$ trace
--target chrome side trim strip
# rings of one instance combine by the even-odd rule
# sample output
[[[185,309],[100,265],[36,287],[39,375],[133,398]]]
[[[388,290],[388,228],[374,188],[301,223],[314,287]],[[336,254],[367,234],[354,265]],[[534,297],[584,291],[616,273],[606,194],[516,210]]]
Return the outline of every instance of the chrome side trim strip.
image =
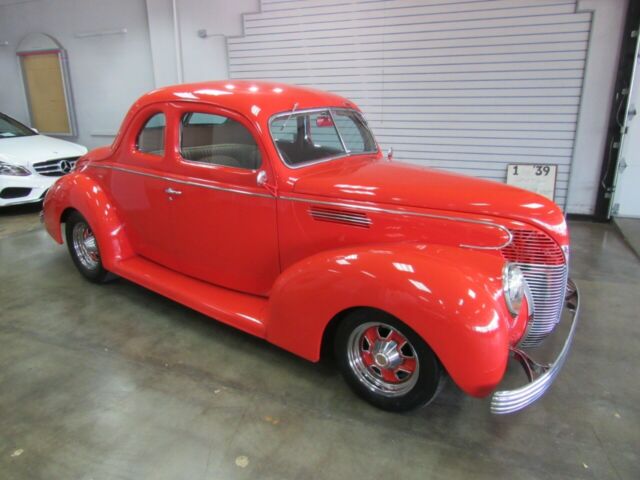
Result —
[[[509,229],[501,225],[488,221],[462,218],[451,216],[409,211],[405,211],[348,203],[314,200],[297,197],[281,196],[277,199],[304,203],[367,211],[377,213],[412,216],[467,223],[486,226],[500,230],[507,235],[507,239],[505,243],[495,246],[477,246],[465,244],[460,244],[460,247],[467,248],[494,250],[498,250],[503,248],[510,244],[513,238],[512,234]],[[110,165],[98,165],[91,163],[86,167],[108,169],[168,181],[180,184],[194,186],[208,189],[264,198],[277,198],[267,193],[258,193],[237,189],[210,185],[193,181],[183,180],[122,167]]]
[[[503,244],[494,247],[476,246],[461,244],[460,246],[466,248],[488,249],[495,250],[502,249],[511,243],[513,237],[509,229],[501,225],[487,221],[481,220],[469,219],[451,216],[409,211],[404,211],[356,204],[307,199],[298,197],[280,196],[279,199],[297,202],[330,206],[349,209],[355,209],[377,213],[383,213],[388,214],[414,216],[461,222],[481,225],[499,229],[507,235],[507,241]]]
[[[202,183],[192,181],[182,180],[170,177],[143,172],[137,170],[121,167],[109,165],[103,165],[89,164],[88,167],[96,168],[109,169],[142,176],[164,180],[180,184],[194,186],[212,190],[221,191],[245,195],[266,198],[276,198],[271,195],[264,193],[258,193],[237,189],[224,187],[220,187]]]
[[[580,297],[578,289],[573,282],[569,279],[569,288],[571,295],[565,300],[565,307],[569,309],[573,314],[572,323],[567,337],[560,353],[553,363],[547,367],[545,365],[545,371],[536,379],[524,386],[513,390],[504,390],[495,392],[492,397],[490,409],[492,414],[506,414],[518,411],[530,405],[544,395],[544,394],[552,384],[563,366],[569,353],[571,345],[573,341],[578,320],[580,304]]]

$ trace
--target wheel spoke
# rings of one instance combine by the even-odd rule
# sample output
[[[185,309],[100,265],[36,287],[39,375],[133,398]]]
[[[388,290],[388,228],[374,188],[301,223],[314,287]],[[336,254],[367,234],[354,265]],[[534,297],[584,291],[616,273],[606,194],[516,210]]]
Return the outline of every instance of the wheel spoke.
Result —
[[[72,234],[73,246],[77,258],[84,267],[91,270],[94,270],[99,267],[99,252],[95,237],[87,223],[79,222],[74,225]]]
[[[392,329],[389,334],[386,338],[387,340],[395,342],[398,346],[398,348],[400,348],[407,342],[406,338],[399,333],[399,332],[394,329]]]
[[[382,377],[385,381],[390,383],[392,384],[399,383],[399,379],[396,377],[395,372],[389,369],[385,368],[381,368]]]
[[[413,374],[414,373],[416,369],[417,363],[416,359],[413,357],[405,357],[403,360],[402,364],[399,365],[396,369],[396,371],[403,371],[409,374]]]
[[[363,362],[367,367],[371,367],[375,362],[371,353],[366,351],[362,351],[361,353],[361,357]]]
[[[380,339],[380,337],[378,333],[377,328],[370,328],[365,331],[363,335],[366,339],[369,344],[369,348],[372,348],[375,343]]]

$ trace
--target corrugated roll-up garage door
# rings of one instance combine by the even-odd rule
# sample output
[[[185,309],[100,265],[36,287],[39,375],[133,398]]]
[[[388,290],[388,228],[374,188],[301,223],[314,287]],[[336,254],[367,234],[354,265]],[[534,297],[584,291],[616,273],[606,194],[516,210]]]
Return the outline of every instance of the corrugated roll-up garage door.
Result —
[[[505,182],[507,163],[559,164],[556,200],[561,206],[565,204],[591,25],[591,13],[576,12],[576,0],[384,0],[340,2],[329,0],[263,0],[261,12],[244,16],[245,36],[228,38],[229,70],[232,78],[275,80],[329,90],[350,98],[362,107],[382,147],[394,147],[395,158]]]

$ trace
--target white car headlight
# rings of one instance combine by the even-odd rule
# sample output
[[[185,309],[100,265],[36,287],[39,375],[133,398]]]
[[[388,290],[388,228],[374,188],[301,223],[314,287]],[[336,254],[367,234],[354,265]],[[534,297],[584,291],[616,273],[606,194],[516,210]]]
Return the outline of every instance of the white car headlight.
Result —
[[[0,162],[0,175],[15,176],[27,176],[31,174],[29,170],[23,167],[17,165],[13,165],[5,162]]]
[[[503,289],[507,306],[513,317],[516,317],[519,313],[528,288],[523,274],[520,268],[516,264],[510,263],[506,263],[503,272]]]

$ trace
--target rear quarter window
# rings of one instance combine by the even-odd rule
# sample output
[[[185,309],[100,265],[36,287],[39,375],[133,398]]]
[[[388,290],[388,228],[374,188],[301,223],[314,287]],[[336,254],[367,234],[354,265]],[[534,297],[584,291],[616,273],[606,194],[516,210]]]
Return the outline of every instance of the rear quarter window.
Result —
[[[165,114],[161,113],[158,113],[149,118],[138,134],[136,142],[136,149],[141,152],[153,155],[162,156],[164,155],[164,148],[166,124]]]

